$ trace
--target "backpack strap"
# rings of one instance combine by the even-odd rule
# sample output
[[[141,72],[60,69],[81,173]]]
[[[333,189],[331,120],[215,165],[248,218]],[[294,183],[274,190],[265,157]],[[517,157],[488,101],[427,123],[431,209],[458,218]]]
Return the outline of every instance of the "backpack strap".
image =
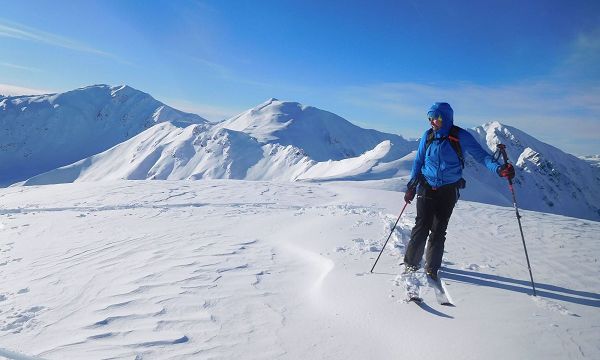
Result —
[[[461,164],[461,169],[465,167],[463,154],[459,138],[459,133],[461,129],[460,127],[453,125],[450,131],[448,136],[439,139],[442,140],[448,139],[452,147],[456,153],[458,157]],[[429,129],[427,133],[426,144],[425,149],[427,149],[435,139],[433,130]]]
[[[462,169],[463,167],[463,170],[465,166],[463,153],[462,150],[460,143],[459,136],[459,132],[461,129],[460,127],[453,125],[450,131],[448,138],[460,161]]]
[[[432,129],[430,128],[427,132],[426,142],[425,149],[428,149],[429,145],[430,146],[434,139],[434,133]]]

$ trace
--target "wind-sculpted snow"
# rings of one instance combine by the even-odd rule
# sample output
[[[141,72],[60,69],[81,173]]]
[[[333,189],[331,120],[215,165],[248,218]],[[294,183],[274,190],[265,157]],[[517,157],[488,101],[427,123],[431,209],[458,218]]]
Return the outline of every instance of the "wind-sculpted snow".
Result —
[[[216,180],[192,181],[143,181],[95,182],[0,189],[0,355],[16,359],[200,359],[379,359],[408,358],[433,359],[598,358],[597,326],[600,319],[599,242],[600,223],[523,210],[523,225],[539,296],[533,299],[519,233],[512,209],[459,201],[448,229],[442,277],[456,307],[438,306],[432,289],[422,291],[424,305],[404,304],[403,287],[396,279],[415,216],[414,206],[408,206],[372,275],[369,271],[395,221],[403,199],[400,192],[369,189],[356,182],[318,184],[306,183]]]

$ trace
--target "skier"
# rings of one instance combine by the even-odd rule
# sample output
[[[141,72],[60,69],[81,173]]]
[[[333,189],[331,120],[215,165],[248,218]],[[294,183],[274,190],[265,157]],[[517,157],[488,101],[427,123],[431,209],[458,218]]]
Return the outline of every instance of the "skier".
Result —
[[[430,278],[437,281],[438,273],[442,260],[447,226],[454,207],[459,197],[459,189],[464,188],[466,183],[462,176],[463,160],[462,149],[466,150],[474,159],[483,164],[491,171],[497,173],[500,177],[514,178],[515,172],[514,167],[508,163],[501,165],[487,152],[483,149],[470,133],[463,129],[453,125],[453,110],[448,103],[437,102],[432,105],[427,114],[431,126],[421,138],[404,199],[406,203],[411,203],[417,194],[417,210],[416,223],[411,233],[411,237],[404,256],[405,272],[414,272],[418,269],[425,250],[426,241],[428,237],[425,271]]]

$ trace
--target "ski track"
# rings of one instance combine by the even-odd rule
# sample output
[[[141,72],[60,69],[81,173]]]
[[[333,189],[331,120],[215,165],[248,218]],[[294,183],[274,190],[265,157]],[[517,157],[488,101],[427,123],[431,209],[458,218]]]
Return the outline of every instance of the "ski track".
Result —
[[[597,338],[600,300],[598,279],[600,244],[590,239],[600,230],[600,224],[590,221],[523,211],[522,220],[539,296],[529,301],[529,278],[513,209],[459,201],[449,225],[442,277],[457,308],[439,307],[426,284],[420,293],[426,302],[420,307],[402,305],[403,284],[396,278],[414,221],[414,207],[408,207],[395,229],[374,274],[367,273],[396,220],[401,194],[393,193],[375,201],[348,187],[263,182],[187,181],[94,183],[1,189],[0,218],[0,279],[4,285],[0,291],[0,342],[8,349],[48,359],[79,358],[150,359],[235,358],[267,359],[280,358],[385,358],[392,354],[435,359],[438,350],[425,347],[427,341],[414,338],[410,345],[398,340],[411,336],[411,329],[396,327],[398,320],[447,334],[461,320],[460,336],[475,338],[483,333],[542,358],[594,358],[600,354]],[[502,345],[475,344],[466,354],[449,335],[444,348],[448,356],[500,358]]]

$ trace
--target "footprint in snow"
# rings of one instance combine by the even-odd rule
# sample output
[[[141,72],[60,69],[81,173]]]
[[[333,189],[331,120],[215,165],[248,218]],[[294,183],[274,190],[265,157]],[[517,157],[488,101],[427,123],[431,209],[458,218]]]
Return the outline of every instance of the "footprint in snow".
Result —
[[[19,333],[25,328],[30,326],[31,322],[36,316],[40,312],[45,309],[43,306],[35,306],[25,310],[19,311],[7,317],[9,322],[1,325],[0,331],[10,331],[13,333]]]
[[[576,317],[580,317],[581,316],[577,314],[569,311],[566,307],[555,302],[544,298],[538,297],[533,297],[534,300],[538,306],[544,309],[561,313],[563,315]]]
[[[481,268],[482,267],[477,264],[466,264],[468,265],[464,265],[463,268],[465,270],[479,271]]]

